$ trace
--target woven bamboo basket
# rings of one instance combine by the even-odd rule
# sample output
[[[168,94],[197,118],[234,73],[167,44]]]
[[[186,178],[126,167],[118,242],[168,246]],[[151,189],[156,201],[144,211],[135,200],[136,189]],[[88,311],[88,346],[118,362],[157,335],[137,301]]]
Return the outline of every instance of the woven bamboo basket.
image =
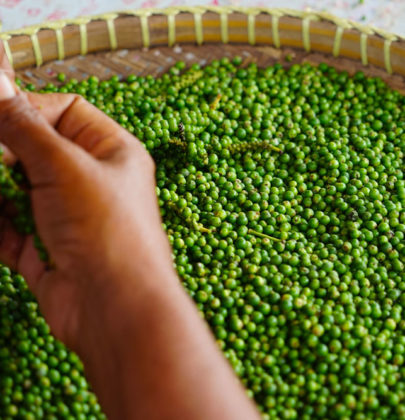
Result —
[[[285,9],[219,7],[178,7],[159,10],[147,9],[119,12],[89,17],[45,23],[20,30],[0,34],[7,55],[20,78],[39,87],[48,82],[56,82],[56,73],[63,72],[80,80],[92,74],[104,79],[114,73],[124,76],[130,73],[140,75],[164,73],[176,60],[183,59],[188,64],[195,62],[205,63],[212,59],[227,56],[241,55],[246,63],[254,61],[262,67],[278,61],[286,64],[305,61],[314,63],[325,62],[350,73],[361,70],[368,75],[381,77],[394,88],[405,92],[405,39],[378,29],[335,17],[326,13],[302,12]]]
[[[67,21],[50,22],[16,31],[0,34],[7,55],[18,76],[26,83],[32,83],[39,88],[50,82],[57,84],[57,74],[62,72],[79,80],[95,75],[102,79],[109,79],[114,73],[124,77],[130,74],[156,76],[166,72],[177,60],[183,60],[189,65],[196,62],[204,65],[213,59],[240,55],[245,65],[253,61],[263,67],[279,62],[287,66],[305,61],[315,64],[325,62],[341,70],[345,70],[352,74],[360,69],[368,76],[380,77],[392,87],[405,93],[405,39],[374,28],[334,17],[325,13],[301,12],[285,9],[218,7],[181,7],[161,10],[148,9],[113,13]]]

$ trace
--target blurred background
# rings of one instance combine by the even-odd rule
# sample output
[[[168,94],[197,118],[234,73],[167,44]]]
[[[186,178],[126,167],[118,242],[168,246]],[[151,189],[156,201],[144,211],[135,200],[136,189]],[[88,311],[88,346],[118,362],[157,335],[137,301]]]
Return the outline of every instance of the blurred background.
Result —
[[[336,15],[365,23],[374,25],[392,32],[405,36],[405,0],[276,0],[163,0],[0,0],[0,18],[3,30],[17,29],[21,27],[49,20],[72,18],[82,15],[98,14],[110,11],[143,8],[156,8],[177,5],[223,5],[246,6],[279,7],[286,7],[303,10],[308,9],[327,11]]]

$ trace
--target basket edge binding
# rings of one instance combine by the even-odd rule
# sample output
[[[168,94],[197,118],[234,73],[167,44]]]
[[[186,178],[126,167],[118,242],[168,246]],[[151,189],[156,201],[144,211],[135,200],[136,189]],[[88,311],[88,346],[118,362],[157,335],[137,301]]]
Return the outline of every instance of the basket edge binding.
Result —
[[[176,42],[176,15],[183,13],[193,14],[194,20],[194,27],[196,43],[200,45],[204,42],[202,16],[209,11],[219,15],[221,40],[224,44],[229,42],[229,34],[228,15],[235,13],[244,14],[247,18],[247,34],[248,42],[252,45],[256,44],[255,28],[256,16],[260,14],[269,15],[271,19],[273,46],[277,48],[281,47],[279,28],[279,20],[283,17],[297,18],[302,20],[302,31],[301,35],[303,47],[307,52],[311,51],[311,40],[310,29],[311,21],[322,21],[334,24],[336,26],[332,52],[334,57],[339,57],[342,38],[345,30],[356,30],[360,35],[360,53],[362,65],[368,65],[369,61],[367,48],[369,36],[379,36],[383,41],[384,68],[389,74],[393,74],[391,54],[392,43],[405,40],[402,36],[396,35],[369,25],[365,25],[324,12],[319,12],[310,10],[300,11],[284,8],[245,7],[227,6],[197,6],[191,7],[181,6],[162,9],[144,9],[120,11],[98,15],[81,17],[73,19],[47,22],[16,30],[0,33],[0,39],[3,43],[5,52],[10,62],[14,68],[13,52],[8,42],[14,37],[26,36],[30,38],[36,66],[41,66],[44,62],[41,46],[38,37],[38,33],[43,30],[54,30],[57,47],[58,60],[62,60],[66,57],[65,53],[63,29],[68,26],[77,26],[80,33],[80,54],[85,56],[88,52],[88,39],[87,24],[96,21],[104,21],[107,28],[110,50],[114,50],[118,48],[115,20],[119,17],[138,17],[140,21],[143,47],[150,47],[149,17],[157,15],[167,16],[168,46],[173,46]]]

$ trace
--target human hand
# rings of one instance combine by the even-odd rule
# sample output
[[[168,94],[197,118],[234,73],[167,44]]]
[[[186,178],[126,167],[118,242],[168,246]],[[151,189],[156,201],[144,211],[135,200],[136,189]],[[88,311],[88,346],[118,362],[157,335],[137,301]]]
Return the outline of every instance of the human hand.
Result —
[[[14,70],[10,64],[6,55],[2,44],[0,44],[0,70],[8,77],[15,89],[18,89],[15,83],[15,74]],[[3,162],[9,165],[13,165],[16,161],[15,157],[5,145],[1,145]]]
[[[9,77],[10,81],[14,82],[14,78],[15,74],[13,69],[5,53],[3,45],[1,43],[0,48],[0,69],[2,69],[5,74]]]
[[[87,376],[108,418],[112,420],[137,418],[158,419],[259,419],[258,413],[222,356],[192,302],[181,287],[173,267],[170,248],[162,227],[155,193],[154,164],[140,142],[101,112],[76,95],[39,95],[21,93],[0,71],[0,139],[22,163],[29,179],[31,199],[37,230],[54,264],[51,271],[40,261],[31,237],[18,236],[8,218],[0,217],[0,260],[24,275],[54,333],[82,358]]]
[[[30,192],[34,216],[38,232],[54,264],[54,268],[47,270],[45,264],[40,261],[31,236],[25,237],[16,233],[8,219],[1,220],[0,259],[25,277],[55,335],[79,353],[84,332],[98,322],[99,311],[109,307],[105,303],[117,299],[135,285],[141,291],[140,282],[150,280],[154,273],[166,273],[165,278],[177,280],[172,267],[169,244],[162,228],[155,192],[154,163],[140,142],[100,111],[78,96],[58,94],[40,95],[17,92],[2,73],[0,80],[0,141],[11,149],[24,166],[31,186]],[[131,273],[129,282],[125,273]]]
[[[258,413],[222,356],[191,300],[181,287],[173,268],[169,244],[162,228],[155,192],[154,164],[140,142],[122,128],[84,100],[74,95],[38,95],[20,93],[4,74],[0,72],[0,141],[7,145],[24,166],[30,183],[30,194],[37,230],[55,266],[49,271],[39,259],[32,238],[18,235],[6,218],[0,218],[0,259],[24,275],[55,335],[81,356],[89,380],[105,412],[111,420],[139,418],[156,419],[259,419]]]

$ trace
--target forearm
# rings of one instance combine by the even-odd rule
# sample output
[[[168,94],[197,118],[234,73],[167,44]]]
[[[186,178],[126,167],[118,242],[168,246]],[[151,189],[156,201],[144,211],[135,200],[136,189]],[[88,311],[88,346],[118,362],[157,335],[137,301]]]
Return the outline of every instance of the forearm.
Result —
[[[248,399],[239,383],[217,348],[207,328],[199,316],[197,310],[176,279],[169,288],[154,287],[156,278],[135,290],[127,290],[111,307],[104,310],[104,333],[91,336],[92,344],[86,343],[86,349],[94,349],[90,353],[82,354],[89,378],[110,420],[139,418],[156,419],[249,419],[257,419],[258,415],[253,405]],[[138,285],[143,283],[137,280]]]

